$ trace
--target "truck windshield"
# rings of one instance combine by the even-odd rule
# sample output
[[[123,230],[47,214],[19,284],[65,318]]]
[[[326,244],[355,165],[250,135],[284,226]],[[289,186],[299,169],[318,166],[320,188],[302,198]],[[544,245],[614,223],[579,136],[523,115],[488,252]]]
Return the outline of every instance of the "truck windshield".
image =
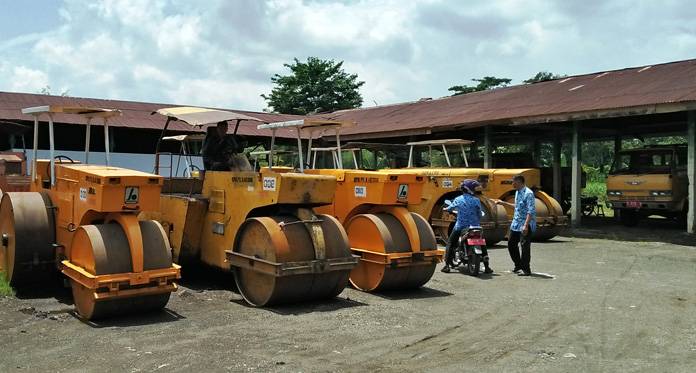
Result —
[[[618,153],[609,174],[624,174],[628,173],[633,174],[660,173],[670,173],[674,160],[674,155],[672,149],[659,149],[655,150],[630,151]]]

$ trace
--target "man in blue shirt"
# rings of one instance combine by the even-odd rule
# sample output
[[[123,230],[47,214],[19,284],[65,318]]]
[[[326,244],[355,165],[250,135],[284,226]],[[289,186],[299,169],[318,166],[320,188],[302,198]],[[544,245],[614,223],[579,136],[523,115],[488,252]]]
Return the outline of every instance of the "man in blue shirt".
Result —
[[[525,186],[525,177],[521,174],[513,175],[512,186],[516,190],[515,197],[515,203],[513,204],[499,200],[495,200],[495,204],[501,204],[514,209],[514,213],[510,228],[510,234],[508,240],[508,249],[514,265],[513,273],[517,273],[520,276],[531,276],[530,264],[531,258],[531,240],[532,234],[536,229],[536,222],[535,199],[533,191]],[[518,247],[521,246],[521,255]]]
[[[465,179],[461,184],[462,195],[455,198],[452,203],[444,208],[447,212],[452,212],[457,208],[457,219],[453,230],[450,235],[446,248],[445,259],[445,265],[441,272],[450,273],[450,267],[454,267],[453,258],[454,260],[454,248],[462,232],[472,226],[480,226],[479,220],[483,215],[480,200],[474,195],[476,190],[480,185],[476,180],[470,179]],[[485,273],[494,273],[490,267],[486,248],[483,246]]]

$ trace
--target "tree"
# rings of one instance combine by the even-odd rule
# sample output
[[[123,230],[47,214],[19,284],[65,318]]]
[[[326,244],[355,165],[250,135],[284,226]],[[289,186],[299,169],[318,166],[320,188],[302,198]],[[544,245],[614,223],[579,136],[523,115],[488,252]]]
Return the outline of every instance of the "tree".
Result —
[[[46,87],[42,88],[40,92],[36,92],[43,95],[51,95],[50,88],[50,87],[48,84]],[[66,90],[59,96],[64,97],[70,97],[68,93],[70,91]]]
[[[456,92],[452,96],[493,89],[498,88],[506,87],[511,81],[511,79],[486,76],[482,79],[472,79],[472,81],[476,81],[480,83],[474,87],[470,87],[465,85],[461,86],[452,86],[447,90]]]
[[[522,81],[527,84],[546,81],[555,79],[564,78],[568,76],[566,75],[556,75],[551,73],[547,71],[543,71],[538,73],[534,76],[535,77]]]
[[[283,64],[290,69],[293,74],[286,76],[275,75],[270,79],[276,86],[269,95],[262,94],[261,97],[267,101],[269,108],[265,110],[279,113],[304,115],[313,113],[355,108],[361,107],[363,99],[358,90],[365,82],[357,80],[357,74],[349,74],[342,70],[343,61],[339,62],[321,60],[315,57],[308,57],[306,64],[294,58],[295,64]]]

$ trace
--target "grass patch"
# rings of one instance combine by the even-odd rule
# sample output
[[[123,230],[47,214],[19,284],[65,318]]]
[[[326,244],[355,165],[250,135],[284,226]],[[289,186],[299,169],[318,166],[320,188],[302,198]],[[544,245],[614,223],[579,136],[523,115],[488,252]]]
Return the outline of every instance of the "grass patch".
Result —
[[[584,190],[582,194],[586,196],[598,196],[598,203],[604,204],[607,200],[606,189],[606,182],[602,181],[603,182],[593,181],[587,181]]]
[[[13,296],[15,295],[14,291],[10,285],[8,281],[7,281],[3,271],[0,271],[0,296]]]

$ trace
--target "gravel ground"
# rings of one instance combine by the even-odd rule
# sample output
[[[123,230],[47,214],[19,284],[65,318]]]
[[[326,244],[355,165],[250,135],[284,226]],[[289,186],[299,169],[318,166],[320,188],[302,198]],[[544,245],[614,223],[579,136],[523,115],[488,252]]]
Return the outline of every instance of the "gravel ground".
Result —
[[[445,274],[437,270],[430,282],[418,289],[371,295],[347,288],[336,299],[274,308],[253,308],[246,305],[236,291],[230,276],[203,269],[184,272],[185,278],[163,312],[110,319],[92,324],[77,318],[68,292],[49,288],[45,296],[28,299],[0,297],[0,371],[111,372],[213,372],[240,371],[279,372],[382,371],[386,372],[459,371],[520,372],[524,371],[573,372],[655,371],[691,372],[696,361],[696,250],[694,237],[662,221],[645,222],[630,230],[616,225],[612,219],[586,219],[582,228],[568,229],[550,242],[532,244],[532,277],[519,277],[509,271],[512,266],[503,244],[490,248],[491,262],[496,273],[475,278],[456,272]]]

